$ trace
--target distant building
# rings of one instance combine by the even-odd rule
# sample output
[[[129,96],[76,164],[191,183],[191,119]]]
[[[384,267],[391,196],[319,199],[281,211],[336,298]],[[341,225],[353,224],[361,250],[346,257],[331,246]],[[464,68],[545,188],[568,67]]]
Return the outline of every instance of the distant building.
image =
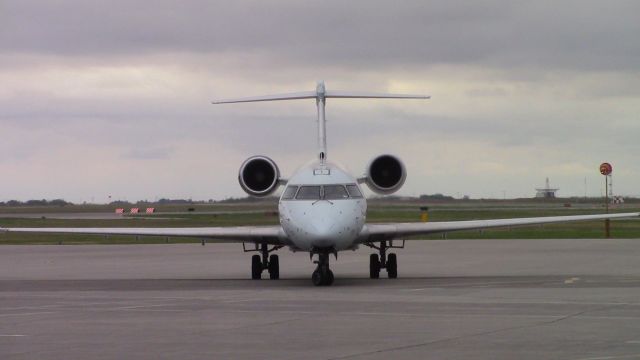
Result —
[[[559,190],[558,188],[551,188],[549,182],[549,178],[546,178],[545,187],[543,188],[536,188],[536,198],[554,198],[556,197],[555,192]]]

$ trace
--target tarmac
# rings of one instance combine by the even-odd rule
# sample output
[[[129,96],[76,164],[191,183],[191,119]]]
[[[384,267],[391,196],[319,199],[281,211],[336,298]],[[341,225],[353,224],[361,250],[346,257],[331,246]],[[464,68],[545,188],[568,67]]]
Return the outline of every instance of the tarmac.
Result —
[[[279,250],[281,280],[250,280],[250,257],[239,244],[105,245],[0,246],[0,359],[446,359],[640,359],[640,240],[600,240],[460,240],[408,241],[406,249],[398,250],[399,279],[368,279],[368,248],[342,253],[330,264],[337,279],[332,287],[314,287],[309,279],[314,266],[306,254]]]

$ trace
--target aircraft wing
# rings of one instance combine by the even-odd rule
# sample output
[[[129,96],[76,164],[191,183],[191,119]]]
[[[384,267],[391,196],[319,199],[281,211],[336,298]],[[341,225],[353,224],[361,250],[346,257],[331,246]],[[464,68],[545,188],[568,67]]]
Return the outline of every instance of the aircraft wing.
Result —
[[[608,219],[638,217],[640,213],[617,213],[613,214],[581,215],[542,217],[501,219],[460,221],[440,222],[387,223],[381,224],[366,224],[363,228],[358,239],[358,243],[366,243],[397,239],[403,239],[410,236],[457,231],[479,229],[555,223]]]
[[[285,245],[289,244],[288,239],[281,226],[277,225],[275,226],[253,226],[231,227],[202,227],[180,228],[0,228],[0,232],[56,233],[61,234],[84,234],[107,235],[130,235],[153,236],[188,237],[213,239],[231,242],[243,242],[266,243],[274,245]]]

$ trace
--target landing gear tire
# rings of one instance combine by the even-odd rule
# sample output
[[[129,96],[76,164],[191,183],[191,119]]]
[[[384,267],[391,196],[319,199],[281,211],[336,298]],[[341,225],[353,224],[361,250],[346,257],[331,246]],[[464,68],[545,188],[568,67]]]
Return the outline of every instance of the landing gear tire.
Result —
[[[332,285],[334,281],[334,277],[333,273],[330,269],[329,264],[329,257],[330,251],[325,250],[321,252],[316,252],[318,256],[318,260],[313,262],[318,265],[312,274],[312,281],[315,286],[327,286]]]
[[[395,253],[392,253],[388,255],[386,267],[388,278],[394,279],[397,278],[397,258]]]
[[[318,269],[316,269],[312,274],[312,281],[315,286],[329,286],[333,284],[334,280],[334,275],[332,271],[328,269],[326,271],[322,271]]]
[[[268,270],[270,278],[270,279],[275,280],[279,279],[279,260],[278,255],[273,254],[269,258]]]
[[[251,268],[252,274],[252,279],[257,280],[261,279],[262,269],[263,271],[262,264],[262,263],[260,255],[253,255],[252,258],[252,270]]]
[[[322,286],[323,284],[323,279],[319,270],[315,270],[312,274],[312,281],[315,286]]]
[[[370,257],[370,278],[373,279],[378,279],[379,277],[381,266],[378,254],[371,254]]]
[[[329,286],[333,284],[334,280],[334,275],[332,271],[330,270],[329,269],[326,275],[325,284],[323,285],[328,286]]]

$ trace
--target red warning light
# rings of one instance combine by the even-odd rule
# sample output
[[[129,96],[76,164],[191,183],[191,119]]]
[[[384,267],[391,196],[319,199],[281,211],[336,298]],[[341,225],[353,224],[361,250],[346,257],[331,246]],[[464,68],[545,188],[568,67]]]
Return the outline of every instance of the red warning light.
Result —
[[[599,169],[601,174],[607,176],[611,174],[612,172],[612,168],[611,164],[605,162],[601,164]]]

